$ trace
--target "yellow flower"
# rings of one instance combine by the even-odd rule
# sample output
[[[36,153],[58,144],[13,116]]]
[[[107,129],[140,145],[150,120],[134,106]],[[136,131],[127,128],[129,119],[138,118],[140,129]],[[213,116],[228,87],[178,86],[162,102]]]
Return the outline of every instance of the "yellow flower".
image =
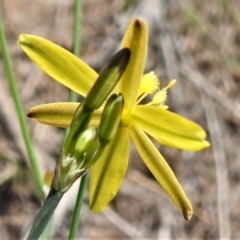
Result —
[[[147,133],[161,144],[168,146],[186,150],[197,151],[209,146],[209,143],[205,140],[206,136],[205,131],[197,124],[168,110],[165,102],[167,95],[167,90],[174,85],[176,81],[172,80],[166,88],[159,88],[159,82],[154,72],[143,75],[147,48],[147,27],[144,21],[137,19],[133,19],[129,24],[122,42],[121,48],[129,48],[131,51],[131,57],[128,66],[114,91],[123,95],[124,101],[124,108],[120,123],[116,134],[99,159],[92,167],[90,176],[89,193],[90,208],[94,213],[103,210],[116,194],[120,186],[128,165],[129,153],[129,140],[131,139],[141,157],[154,176],[171,198],[186,219],[189,220],[192,215],[192,207],[171,169],[162,156],[148,137]],[[88,92],[99,75],[81,60],[62,48],[44,39],[31,35],[21,34],[18,42],[28,56],[53,78],[85,97]],[[42,123],[60,127],[66,127],[70,126],[73,115],[79,103],[52,103],[33,107],[30,111],[29,116]],[[94,114],[89,125],[98,126],[103,108],[99,108]],[[142,104],[142,100],[150,93],[153,99],[147,104]]]

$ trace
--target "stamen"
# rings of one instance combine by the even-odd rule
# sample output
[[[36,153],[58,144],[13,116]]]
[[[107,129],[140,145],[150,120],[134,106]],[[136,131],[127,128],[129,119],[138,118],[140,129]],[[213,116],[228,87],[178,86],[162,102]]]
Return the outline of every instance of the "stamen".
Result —
[[[146,94],[143,94],[137,99],[136,104],[137,105],[149,94],[144,93]]]
[[[160,106],[166,109],[169,108],[163,103],[165,103],[167,96],[167,90],[175,85],[177,81],[174,79],[175,80],[170,81],[168,85],[165,87],[157,91],[154,96],[151,102],[150,102],[145,105],[151,105]]]
[[[142,96],[140,95],[145,94],[147,94],[145,95],[152,93],[158,89],[159,85],[159,81],[157,77],[153,71],[152,71],[149,73],[145,74],[142,78],[139,91],[138,93],[138,97],[141,97],[143,100]]]
[[[167,86],[167,88],[169,88],[173,87],[176,83],[177,82],[174,78],[173,80],[171,80]]]

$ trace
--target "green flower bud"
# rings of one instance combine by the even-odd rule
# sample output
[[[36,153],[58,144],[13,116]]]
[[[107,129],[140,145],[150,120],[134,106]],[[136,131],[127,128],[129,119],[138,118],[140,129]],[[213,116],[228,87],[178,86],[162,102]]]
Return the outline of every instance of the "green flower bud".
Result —
[[[108,64],[104,67],[95,83],[86,97],[84,101],[84,105],[89,108],[89,109],[94,110],[100,107],[108,96],[112,91],[120,79],[126,68],[128,64],[130,57],[131,53],[129,49],[127,48],[123,48],[117,53],[112,57]]]
[[[85,169],[88,168],[89,168],[98,160],[102,153],[104,149],[104,147],[100,145],[99,139],[96,139],[96,140],[93,144],[89,150],[86,154],[85,156],[83,165],[81,167]]]
[[[106,106],[103,111],[99,127],[99,131],[98,133],[100,142],[102,146],[106,146],[114,136],[116,132],[119,125],[122,113],[123,107],[123,97],[120,93],[119,95],[113,94],[108,100],[106,104]]]
[[[80,165],[81,163],[81,161],[84,155],[89,149],[92,145],[96,139],[97,137],[97,131],[95,127],[91,126],[84,131],[80,134],[75,145],[75,150],[73,154],[73,156]]]

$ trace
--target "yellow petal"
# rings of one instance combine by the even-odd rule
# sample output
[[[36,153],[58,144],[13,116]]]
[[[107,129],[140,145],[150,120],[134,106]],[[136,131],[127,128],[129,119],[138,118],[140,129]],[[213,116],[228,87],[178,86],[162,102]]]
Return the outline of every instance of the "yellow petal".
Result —
[[[94,212],[98,212],[104,210],[108,203],[113,199],[117,192],[120,186],[125,174],[127,167],[128,163],[129,151],[129,136],[127,131],[125,127],[120,127],[114,138],[108,146],[107,146],[99,160],[94,164],[91,171],[89,188],[89,192],[90,210]]]
[[[28,115],[28,117],[32,118],[41,123],[53,126],[66,128],[70,126],[73,116],[79,104],[80,103],[60,102],[59,103],[55,103],[45,104],[39,105],[32,108],[31,109]],[[94,112],[90,125],[94,126],[98,126],[100,119],[102,111],[102,107]]]
[[[183,190],[171,169],[167,163],[153,144],[146,135],[139,127],[129,126],[130,135],[138,152],[145,163],[154,176],[171,198],[178,208],[183,215],[186,220],[188,220],[191,218],[193,210],[191,204],[185,194]]]
[[[138,91],[143,74],[145,62],[147,47],[147,27],[145,22],[141,20],[137,19],[133,19],[130,23],[126,32],[124,38],[122,42],[121,48],[129,48],[131,51],[131,56],[130,61],[126,70],[124,73],[122,78],[119,83],[117,87],[117,91],[122,93],[124,98],[124,111],[129,112],[135,103],[137,97]]]
[[[153,137],[162,144],[168,146],[186,150],[195,151],[200,150],[209,146],[209,143],[205,140],[206,134],[204,130],[197,124],[179,115],[164,109],[160,107],[153,106],[137,105],[132,112],[130,116],[131,120],[133,120],[146,132]]]
[[[21,34],[19,37],[18,43],[30,58],[49,75],[64,85],[84,96],[85,96],[99,75],[91,68],[86,64],[71,53],[59,46],[47,40],[33,35]]]

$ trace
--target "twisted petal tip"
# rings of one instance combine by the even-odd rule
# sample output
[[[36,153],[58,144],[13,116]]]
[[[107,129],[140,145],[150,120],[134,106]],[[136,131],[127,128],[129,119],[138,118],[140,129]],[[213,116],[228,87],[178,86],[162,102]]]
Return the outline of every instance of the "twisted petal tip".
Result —
[[[185,219],[185,220],[189,221],[191,218],[193,213],[191,212],[193,211],[185,211],[183,214],[183,215]]]

